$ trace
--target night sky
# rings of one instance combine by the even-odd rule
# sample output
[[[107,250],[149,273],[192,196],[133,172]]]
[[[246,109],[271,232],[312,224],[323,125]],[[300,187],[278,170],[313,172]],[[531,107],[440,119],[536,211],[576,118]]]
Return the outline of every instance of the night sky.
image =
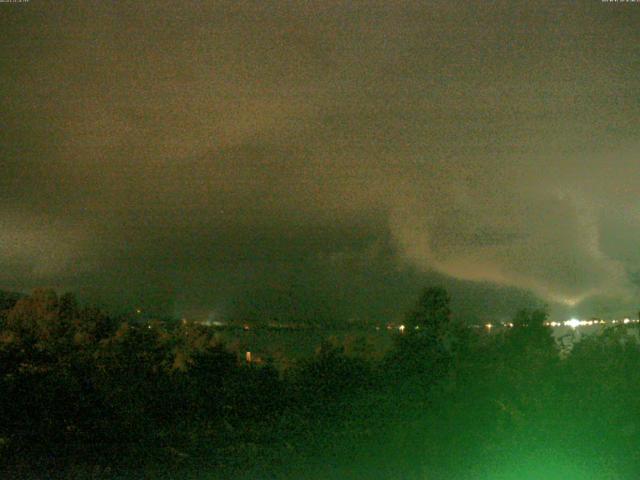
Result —
[[[567,2],[337,1],[128,2],[31,0],[27,3],[0,3],[1,66],[0,73],[0,289],[25,291],[41,285],[78,292],[82,298],[120,309],[137,305],[158,313],[226,318],[254,317],[326,323],[397,318],[411,305],[421,287],[436,283],[451,289],[456,315],[468,321],[510,315],[520,306],[547,303],[555,315],[636,315],[640,299],[640,3]]]

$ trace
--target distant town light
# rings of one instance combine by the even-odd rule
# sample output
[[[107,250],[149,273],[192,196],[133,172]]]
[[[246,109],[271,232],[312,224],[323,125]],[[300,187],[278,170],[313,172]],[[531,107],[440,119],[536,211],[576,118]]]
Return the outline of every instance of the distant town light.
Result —
[[[565,327],[566,326],[568,326],[575,329],[576,328],[582,324],[583,323],[579,320],[574,318],[571,319],[564,322]]]
[[[400,325],[399,328],[400,333],[404,333],[405,329],[405,325]]]

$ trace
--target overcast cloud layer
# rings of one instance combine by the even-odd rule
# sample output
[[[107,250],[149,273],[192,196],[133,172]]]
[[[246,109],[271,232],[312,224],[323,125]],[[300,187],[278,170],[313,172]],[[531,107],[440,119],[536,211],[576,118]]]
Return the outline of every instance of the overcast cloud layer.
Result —
[[[405,308],[421,285],[437,281],[453,289],[459,311],[471,316],[501,314],[537,297],[558,311],[600,316],[636,312],[640,274],[640,5],[587,2],[195,2],[31,2],[0,5],[2,39],[0,159],[0,287],[25,290],[41,284],[76,290],[105,301],[138,302],[178,314],[252,315],[262,311],[280,317],[307,319],[389,318]]]

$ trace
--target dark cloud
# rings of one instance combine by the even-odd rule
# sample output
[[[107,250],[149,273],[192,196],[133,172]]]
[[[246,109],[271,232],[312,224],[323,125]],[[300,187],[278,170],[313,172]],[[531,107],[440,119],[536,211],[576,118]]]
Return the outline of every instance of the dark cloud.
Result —
[[[2,5],[3,48],[0,147],[0,283],[13,290],[47,283],[126,303],[146,301],[177,313],[219,310],[229,315],[261,310],[273,316],[332,319],[389,317],[404,309],[420,284],[440,281],[455,291],[459,310],[468,316],[497,315],[536,296],[561,310],[628,312],[638,295],[640,208],[636,193],[640,170],[638,154],[640,11],[634,4],[534,2],[495,2],[490,5],[443,2],[203,2],[116,4],[101,2],[33,2]]]

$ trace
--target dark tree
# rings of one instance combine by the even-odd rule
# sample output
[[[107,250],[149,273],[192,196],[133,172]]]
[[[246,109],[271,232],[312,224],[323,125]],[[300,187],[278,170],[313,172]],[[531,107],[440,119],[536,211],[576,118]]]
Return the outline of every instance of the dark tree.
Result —
[[[385,369],[400,382],[408,381],[423,394],[427,393],[430,386],[446,377],[452,358],[452,347],[454,343],[452,336],[450,297],[447,291],[441,287],[429,287],[423,290],[414,308],[406,316],[404,332],[396,337],[395,346],[385,360]]]
[[[451,317],[450,300],[450,296],[444,287],[428,287],[423,290],[415,307],[407,316],[407,321],[408,327],[413,328],[417,327],[425,332],[425,336],[436,338],[441,337],[443,332],[448,325]]]
[[[534,309],[522,309],[517,312],[513,320],[513,330],[511,333],[511,338],[516,349],[520,349],[524,347],[532,347],[550,350],[554,350],[554,342],[551,336],[551,329],[544,324],[548,318],[548,313],[545,308],[538,308]]]

